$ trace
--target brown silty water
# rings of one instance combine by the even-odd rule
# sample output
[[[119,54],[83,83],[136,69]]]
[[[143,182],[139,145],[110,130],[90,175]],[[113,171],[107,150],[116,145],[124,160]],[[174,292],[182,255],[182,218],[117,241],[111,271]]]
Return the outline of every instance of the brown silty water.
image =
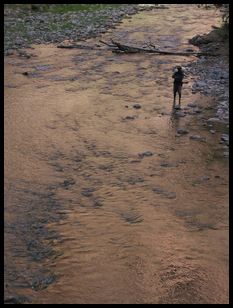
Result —
[[[77,49],[73,50],[59,49],[52,45],[41,45],[30,51],[37,56],[26,60],[15,56],[7,57],[5,63],[5,296],[22,296],[35,303],[228,303],[228,159],[220,157],[219,132],[213,135],[201,124],[207,112],[178,118],[172,112],[172,70],[175,65],[196,61],[195,57],[147,54],[114,54],[105,46],[92,50]],[[111,37],[122,42],[141,45],[146,41],[156,42],[163,49],[178,51],[189,48],[188,39],[211,30],[211,25],[220,23],[220,19],[216,11],[199,9],[190,5],[169,5],[169,9],[157,10],[139,13],[101,37],[107,42]],[[192,78],[183,87],[182,108],[190,102],[198,103],[203,109],[209,106],[214,98],[207,98],[199,94],[191,94]],[[206,143],[189,139],[191,134],[198,134],[206,138]],[[177,136],[176,128],[187,128],[190,134]],[[98,43],[98,39],[91,39],[86,42],[92,46]],[[134,109],[133,104],[140,104],[141,109]],[[28,76],[22,75],[25,71],[29,72]]]

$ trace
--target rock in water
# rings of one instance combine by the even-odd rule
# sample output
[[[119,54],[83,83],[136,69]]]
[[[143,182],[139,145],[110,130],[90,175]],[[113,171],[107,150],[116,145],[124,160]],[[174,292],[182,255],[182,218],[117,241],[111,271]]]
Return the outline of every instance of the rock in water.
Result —
[[[180,134],[186,134],[190,132],[188,130],[183,128],[179,128],[178,130],[177,128],[177,133]]]
[[[193,140],[202,141],[206,141],[204,137],[202,137],[199,135],[193,135],[189,137],[191,138],[189,139]]]
[[[217,118],[213,117],[215,118],[210,118],[206,121],[209,122],[220,122],[220,120],[221,119]]]
[[[222,141],[229,142],[229,135],[227,134],[222,134],[221,139]]]
[[[181,117],[185,117],[186,115],[184,112],[180,111],[179,111],[175,113],[176,116]]]
[[[147,157],[152,156],[153,156],[153,153],[149,151],[145,151],[147,152],[140,153],[138,154],[139,158]]]
[[[134,120],[135,118],[135,116],[127,116],[126,115],[125,120]]]
[[[192,103],[188,103],[187,106],[193,108],[197,107],[197,104],[190,102]]]
[[[134,103],[133,108],[138,109],[142,108],[141,107],[141,105],[139,104],[135,104]]]

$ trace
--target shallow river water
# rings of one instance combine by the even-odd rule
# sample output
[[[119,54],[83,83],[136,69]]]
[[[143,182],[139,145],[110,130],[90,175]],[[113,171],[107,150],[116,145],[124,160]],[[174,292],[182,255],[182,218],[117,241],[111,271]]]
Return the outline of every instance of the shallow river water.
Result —
[[[191,57],[149,54],[114,54],[104,45],[93,50],[77,49],[60,49],[52,45],[39,45],[30,50],[35,56],[28,59],[12,56],[5,58],[5,109],[4,114],[5,142],[5,297],[8,302],[19,301],[27,303],[104,303],[228,303],[228,159],[220,155],[220,131],[213,135],[202,123],[214,98],[207,98],[199,94],[191,94],[192,78],[188,77],[189,83],[184,85],[182,103],[182,109],[191,101],[199,105],[203,112],[194,114],[191,107],[185,117],[180,117],[172,112],[172,68],[178,64],[184,65],[197,58]],[[218,13],[213,10],[201,10],[192,5],[169,5],[171,8],[142,12],[124,21],[121,25],[103,35],[102,39],[108,41],[113,38],[122,42],[141,45],[150,40],[164,49],[177,51],[195,47],[188,45],[188,38],[211,31],[211,26],[219,23]],[[189,134],[179,135],[175,131],[179,128],[188,128]],[[203,136],[203,141],[190,139],[191,134]],[[98,39],[91,39],[86,42],[93,46],[98,43]]]

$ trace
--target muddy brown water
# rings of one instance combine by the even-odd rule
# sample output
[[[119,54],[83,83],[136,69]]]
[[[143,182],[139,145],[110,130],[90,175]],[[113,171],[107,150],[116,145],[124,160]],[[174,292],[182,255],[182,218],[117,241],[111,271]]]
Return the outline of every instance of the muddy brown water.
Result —
[[[5,58],[5,242],[5,297],[7,302],[59,303],[228,303],[228,159],[221,157],[219,144],[220,132],[213,134],[201,123],[207,112],[203,109],[209,106],[214,98],[208,98],[191,92],[192,78],[184,85],[182,107],[191,102],[197,103],[204,111],[200,114],[177,117],[172,112],[172,68],[177,64],[185,65],[190,61],[196,61],[195,57],[162,56],[149,54],[113,54],[105,45],[97,50],[64,50],[52,45],[41,45],[30,51],[36,56],[26,60],[15,55]],[[139,13],[101,37],[106,41],[112,37],[121,41],[141,44],[149,39],[164,48],[178,50],[189,48],[188,39],[199,33],[205,33],[211,30],[211,25],[220,23],[218,13],[213,10],[201,10],[191,5],[173,5],[166,9]],[[191,140],[189,136],[197,134],[206,138],[206,142]],[[189,134],[177,136],[177,128],[189,129]],[[91,39],[86,42],[92,45],[98,43],[98,39]],[[134,104],[140,104],[141,109],[134,109]],[[22,75],[25,71],[29,72],[28,76]]]

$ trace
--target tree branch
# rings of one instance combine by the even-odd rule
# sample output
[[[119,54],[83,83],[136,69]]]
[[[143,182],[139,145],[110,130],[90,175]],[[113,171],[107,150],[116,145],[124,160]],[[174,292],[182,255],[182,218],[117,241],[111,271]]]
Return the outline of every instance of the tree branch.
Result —
[[[154,48],[153,49],[143,48],[122,44],[118,42],[111,40],[112,44],[111,45],[108,43],[101,41],[100,42],[104,43],[104,44],[114,48],[113,52],[119,52],[130,53],[138,53],[142,52],[149,53],[154,53],[164,55],[172,55],[191,56],[189,55],[198,56],[217,56],[217,54],[213,54],[204,52],[179,52],[165,51],[157,49],[154,45],[150,43],[150,46]]]
[[[119,53],[153,53],[163,55],[168,55],[189,56],[217,56],[217,54],[215,54],[204,52],[177,52],[160,50],[154,45],[151,42],[147,44],[147,47],[150,47],[149,48],[132,46],[124,44],[122,44],[113,40],[111,40],[111,44],[101,40],[99,40],[99,42],[105,45],[106,45],[112,49],[112,52]],[[93,50],[97,50],[98,49],[92,46],[80,45],[58,45],[57,48],[65,48],[69,49],[76,48]]]

